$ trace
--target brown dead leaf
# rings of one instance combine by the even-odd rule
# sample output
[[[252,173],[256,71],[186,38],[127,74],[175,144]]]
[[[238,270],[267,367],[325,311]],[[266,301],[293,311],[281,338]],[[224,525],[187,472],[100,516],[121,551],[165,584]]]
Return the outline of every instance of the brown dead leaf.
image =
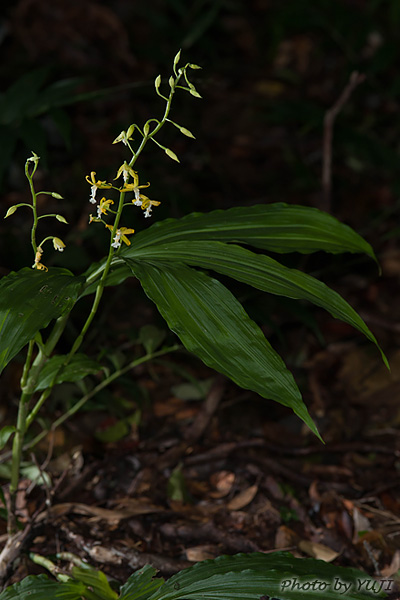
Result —
[[[291,548],[289,547],[297,546],[298,540],[298,535],[291,529],[285,525],[281,525],[277,530],[275,537],[274,545],[276,549]]]
[[[209,559],[213,559],[217,557],[219,553],[219,551],[217,547],[210,545],[199,545],[191,548],[187,548],[185,552],[187,560],[194,562],[198,562]]]
[[[254,485],[247,488],[238,494],[228,503],[227,508],[230,510],[239,510],[250,504],[255,497],[258,491],[258,485]]]
[[[307,540],[301,540],[298,544],[298,548],[303,552],[308,555],[314,558],[322,560],[326,562],[331,562],[341,554],[333,550],[327,546]]]
[[[38,520],[48,517],[52,518],[71,513],[86,515],[98,519],[103,519],[109,521],[117,521],[142,514],[148,514],[156,512],[163,512],[162,508],[153,506],[148,504],[142,504],[138,503],[134,506],[134,500],[132,505],[128,508],[112,510],[81,503],[61,503],[53,506],[39,515]]]
[[[369,519],[365,516],[362,513],[358,508],[354,507],[352,515],[353,517],[353,524],[354,530],[353,543],[358,543],[360,531],[361,532],[371,531],[372,528]]]
[[[381,575],[386,578],[389,578],[394,574],[400,569],[400,550],[396,550],[393,556],[392,560],[390,564],[382,568],[381,569]]]
[[[106,564],[115,564],[120,565],[122,562],[122,557],[116,553],[113,548],[107,548],[103,546],[98,545],[94,545],[91,547],[85,547],[85,549],[88,553],[92,559],[99,563]]]
[[[235,480],[235,474],[232,472],[224,470],[214,473],[210,477],[210,482],[213,487],[216,488],[215,491],[211,491],[209,495],[213,498],[220,498],[224,497],[229,494],[232,488],[233,484]]]

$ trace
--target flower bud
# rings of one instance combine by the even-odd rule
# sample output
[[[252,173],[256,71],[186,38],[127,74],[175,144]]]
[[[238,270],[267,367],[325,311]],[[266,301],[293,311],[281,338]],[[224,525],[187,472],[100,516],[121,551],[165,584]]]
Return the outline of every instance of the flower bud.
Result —
[[[133,133],[135,128],[135,124],[134,124],[130,125],[130,126],[127,131],[127,139],[131,139],[131,137]]]
[[[6,215],[3,217],[6,218],[10,216],[15,213],[18,207],[17,205],[12,205],[7,211]]]
[[[187,129],[183,127],[181,127],[179,128],[181,133],[188,137],[195,139],[195,136]]]
[[[56,217],[56,219],[60,222],[67,224],[68,224],[67,220],[61,215],[57,214]]]
[[[169,84],[172,90],[173,86],[174,88],[175,81],[174,77],[171,76],[169,79]]]
[[[158,90],[161,84],[161,75],[158,75],[156,79],[155,80],[155,86],[156,90]]]
[[[202,97],[196,90],[194,87],[193,88],[189,88],[191,89],[189,90],[191,95],[193,95],[193,96],[201,99]]]
[[[180,162],[176,154],[171,150],[167,148],[165,148],[165,153],[172,159],[179,163]]]
[[[181,50],[179,50],[174,59],[174,63],[173,63],[175,67],[177,65],[180,59],[181,55]]]
[[[188,66],[192,69],[202,69],[202,67],[198,65],[190,63]]]
[[[55,192],[53,192],[52,191],[51,196],[57,199],[61,199],[60,200],[64,198],[59,194]]]

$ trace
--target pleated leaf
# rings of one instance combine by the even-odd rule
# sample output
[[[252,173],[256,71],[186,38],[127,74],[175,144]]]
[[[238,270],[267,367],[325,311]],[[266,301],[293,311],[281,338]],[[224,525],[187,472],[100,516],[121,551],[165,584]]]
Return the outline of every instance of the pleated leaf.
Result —
[[[14,584],[0,593],[0,600],[77,600],[83,597],[86,590],[85,584],[73,580],[63,583],[48,579],[44,574],[37,576],[28,576],[20,582]]]
[[[268,256],[254,253],[249,250],[236,245],[212,241],[181,241],[167,244],[154,246],[144,249],[130,248],[130,255],[145,261],[152,261],[167,260],[173,262],[183,262],[189,265],[210,269],[269,293],[284,296],[295,299],[307,300],[325,309],[334,317],[340,319],[356,328],[378,347],[385,363],[388,367],[387,359],[380,348],[375,337],[361,318],[351,306],[336,292],[332,290],[322,282],[307,274],[295,269],[288,268]]]
[[[125,584],[121,587],[120,592],[119,600],[147,600],[151,596],[164,584],[164,580],[161,578],[154,578],[157,573],[156,569],[149,565],[147,565],[130,576]]]
[[[260,329],[249,317],[241,305],[229,290],[218,281],[202,273],[183,265],[173,265],[166,263],[155,266],[139,263],[127,261],[133,272],[139,279],[148,297],[154,301],[171,330],[177,334],[187,349],[202,359],[204,363],[227,376],[243,388],[255,391],[263,397],[271,399],[291,408],[310,428],[319,437],[318,432],[308,412],[292,375],[288,370],[280,356],[274,351]]]
[[[364,573],[355,569],[335,566],[319,560],[294,558],[290,553],[277,552],[269,554],[256,553],[231,556],[222,556],[214,560],[203,561],[171,577],[149,600],[260,600],[260,598],[269,598],[279,600],[337,600],[344,597],[348,600],[362,600],[385,597],[385,593],[379,592],[380,584]],[[320,587],[314,585],[314,591],[311,586],[315,582],[320,582]],[[343,585],[347,586],[347,592]]]
[[[77,298],[84,279],[73,275],[66,269],[52,268],[47,272],[24,268],[17,272],[13,272],[0,280],[0,373],[11,359],[35,336],[37,332],[48,325],[51,320],[57,318],[71,310]]]
[[[199,240],[211,240],[240,243],[280,253],[296,252],[307,253],[321,250],[333,253],[351,252],[356,253],[364,253],[376,260],[371,246],[353,230],[330,215],[314,208],[279,203],[264,205],[257,205],[250,207],[237,207],[225,210],[218,210],[208,213],[192,213],[180,219],[169,219],[156,223],[149,228],[135,235],[134,245],[137,249],[174,241]],[[122,255],[128,255],[133,246],[122,251]]]

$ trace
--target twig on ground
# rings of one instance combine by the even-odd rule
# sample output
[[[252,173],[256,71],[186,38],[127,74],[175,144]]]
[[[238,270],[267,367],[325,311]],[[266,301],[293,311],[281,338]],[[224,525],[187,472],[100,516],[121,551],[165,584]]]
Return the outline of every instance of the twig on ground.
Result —
[[[192,425],[187,430],[185,433],[185,440],[191,443],[198,441],[202,436],[208,427],[211,420],[223,396],[226,385],[226,379],[222,376],[217,376],[207,396],[202,408],[196,417]]]

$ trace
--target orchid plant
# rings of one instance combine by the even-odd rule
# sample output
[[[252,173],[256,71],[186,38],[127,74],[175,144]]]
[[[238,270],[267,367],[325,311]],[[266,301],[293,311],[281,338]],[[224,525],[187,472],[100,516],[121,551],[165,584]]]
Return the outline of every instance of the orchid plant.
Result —
[[[121,143],[130,155],[117,170],[114,179],[100,181],[94,170],[85,178],[90,186],[89,201],[94,207],[89,222],[91,227],[103,225],[110,233],[107,255],[81,275],[75,275],[66,269],[46,266],[47,247],[51,240],[56,251],[64,252],[66,245],[58,236],[48,236],[38,243],[38,228],[41,218],[54,218],[65,224],[67,220],[60,214],[39,214],[37,198],[44,193],[62,201],[60,193],[35,191],[34,178],[40,159],[35,153],[26,161],[25,172],[31,191],[31,202],[11,206],[5,216],[10,217],[19,207],[28,207],[32,213],[31,243],[34,259],[33,265],[7,275],[0,282],[0,371],[27,346],[22,378],[17,424],[4,426],[0,432],[0,446],[11,443],[9,467],[10,485],[3,498],[7,506],[9,539],[0,556],[0,577],[4,577],[21,539],[16,514],[16,500],[24,451],[32,447],[49,432],[45,429],[27,441],[27,434],[54,388],[64,382],[78,382],[85,377],[93,377],[93,384],[77,403],[52,424],[53,430],[70,417],[102,389],[139,364],[182,347],[178,344],[161,347],[162,339],[146,339],[144,356],[110,372],[96,358],[80,351],[86,335],[99,309],[105,286],[121,284],[128,276],[138,278],[147,296],[155,303],[171,330],[176,333],[185,348],[244,388],[291,408],[319,438],[319,433],[306,407],[294,378],[255,322],[250,318],[234,295],[209,271],[229,277],[269,293],[312,302],[356,328],[377,346],[386,365],[387,360],[367,325],[341,296],[310,275],[287,267],[263,253],[251,251],[248,246],[277,253],[295,252],[308,253],[321,250],[328,252],[360,252],[376,259],[371,246],[354,231],[331,216],[313,208],[278,203],[193,214],[156,223],[136,234],[133,227],[135,206],[146,220],[161,203],[146,195],[150,182],[140,182],[137,162],[148,142],[154,143],[172,160],[179,162],[178,156],[155,137],[166,124],[171,124],[187,137],[195,138],[189,130],[169,118],[175,93],[180,89],[201,98],[189,76],[200,66],[190,63],[180,66],[181,55],[180,51],[174,58],[172,73],[166,86],[159,75],[155,81],[155,91],[165,104],[162,118],[150,118],[143,126],[133,123],[112,142]],[[84,296],[92,296],[92,305],[83,325],[66,355],[57,353],[57,345],[64,332],[74,306]],[[51,322],[50,333],[41,333]]]

